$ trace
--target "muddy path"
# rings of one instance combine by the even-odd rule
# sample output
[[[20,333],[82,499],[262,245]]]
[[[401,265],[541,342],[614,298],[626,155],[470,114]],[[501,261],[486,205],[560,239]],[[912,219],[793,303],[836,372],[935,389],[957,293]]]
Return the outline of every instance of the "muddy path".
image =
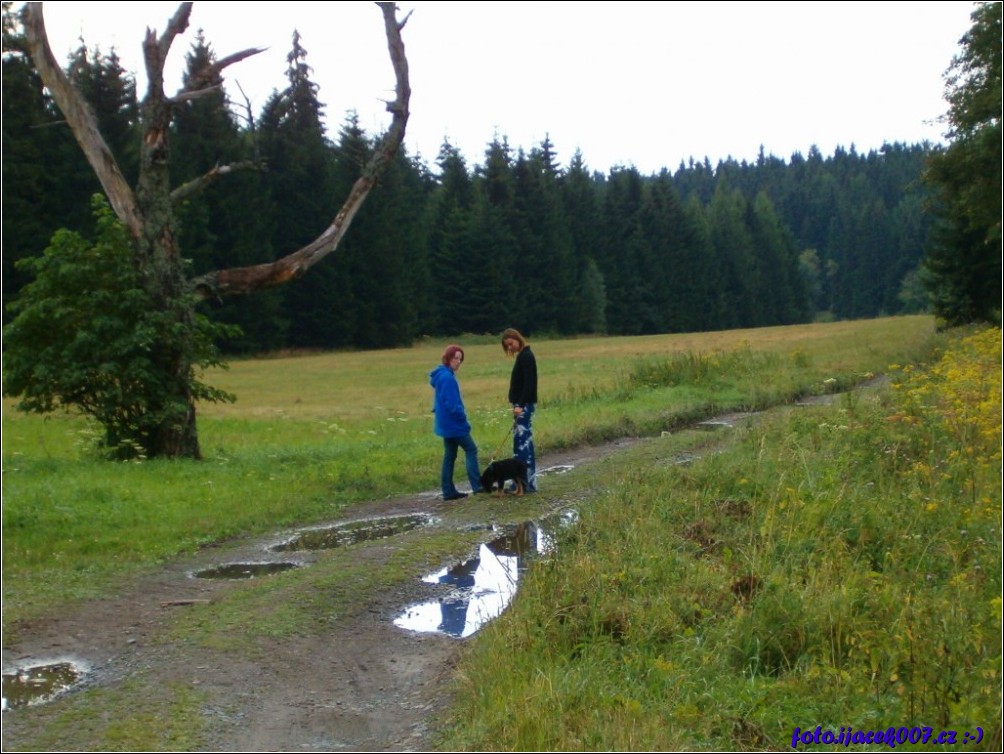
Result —
[[[3,643],[4,674],[38,664],[69,662],[84,673],[75,685],[42,703],[9,708],[3,712],[3,750],[86,750],[107,746],[118,713],[126,718],[122,726],[156,726],[164,748],[179,750],[287,751],[336,750],[400,751],[430,749],[439,714],[449,706],[450,677],[465,640],[440,631],[400,629],[393,621],[410,605],[444,597],[443,589],[424,584],[410,561],[400,577],[374,579],[371,575],[408,549],[409,533],[359,542],[327,552],[277,552],[275,546],[291,538],[289,530],[267,537],[204,548],[193,556],[179,558],[123,587],[115,596],[78,605],[60,615],[18,627],[16,641]],[[464,532],[473,541],[492,539],[506,526],[577,503],[548,494],[544,491],[521,499],[518,512],[511,497],[473,496],[459,503],[445,503],[433,491],[354,505],[330,524],[385,517],[428,516],[422,531]],[[582,467],[640,442],[628,440],[541,457],[540,468]],[[257,564],[267,560],[297,565],[292,574],[251,578],[194,578],[221,564]],[[331,604],[312,607],[320,618],[300,621],[293,630],[273,625],[278,604],[324,600],[330,594]],[[468,547],[429,559],[424,571],[461,562]],[[334,575],[301,588],[296,585],[314,569]],[[260,598],[254,596],[272,579],[286,586]],[[185,716],[185,706],[198,709],[197,720]],[[226,606],[237,604],[238,618]],[[128,731],[114,734],[128,740]]]

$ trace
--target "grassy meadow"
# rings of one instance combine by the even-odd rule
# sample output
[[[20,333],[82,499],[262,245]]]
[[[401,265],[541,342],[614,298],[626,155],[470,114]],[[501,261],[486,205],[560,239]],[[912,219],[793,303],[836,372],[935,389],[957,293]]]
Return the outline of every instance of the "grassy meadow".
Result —
[[[967,749],[999,749],[1001,738],[1001,330],[938,333],[926,316],[703,334],[532,341],[540,366],[541,400],[534,427],[542,463],[558,449],[634,434],[652,439],[573,472],[549,477],[544,491],[523,501],[578,500],[579,521],[528,574],[512,607],[463,645],[453,710],[442,724],[441,748],[461,750],[721,750],[834,748],[793,738],[795,730],[905,731],[906,739],[948,730],[984,736]],[[389,351],[287,355],[236,361],[208,381],[237,395],[237,403],[199,407],[203,461],[108,462],[93,450],[97,428],[77,416],[27,416],[3,404],[3,615],[5,639],[14,642],[24,626],[77,600],[101,596],[178,554],[215,542],[326,520],[349,511],[354,502],[437,488],[441,446],[431,431],[429,371],[437,364],[445,341]],[[510,419],[505,400],[510,366],[494,337],[459,338],[468,353],[459,377],[485,463],[506,437]],[[694,420],[724,412],[782,406],[731,431],[711,433],[687,428]],[[302,620],[296,604],[267,630],[296,632]],[[294,592],[312,595],[323,572],[306,569]],[[186,728],[202,701],[185,698],[176,722]],[[800,397],[837,392],[830,405],[791,406]],[[214,629],[181,624],[205,643],[220,640]],[[889,378],[878,390],[853,389],[879,373]],[[391,563],[379,578],[406,578],[402,563]],[[245,599],[273,601],[265,586]],[[230,643],[237,619],[220,621]],[[132,748],[154,746],[147,731]],[[447,549],[457,532],[436,534]]]
[[[199,427],[204,460],[115,463],[102,460],[93,448],[99,429],[80,417],[58,414],[42,417],[24,414],[3,403],[3,618],[5,631],[73,600],[97,596],[164,560],[212,542],[333,518],[356,501],[437,488],[441,446],[431,431],[429,372],[437,363],[445,342],[430,342],[387,351],[305,354],[233,361],[229,368],[208,375],[208,382],[237,394],[236,403],[200,405]],[[542,397],[535,424],[539,454],[580,444],[633,434],[656,435],[715,412],[780,404],[802,395],[840,390],[894,364],[924,360],[937,338],[930,317],[907,317],[699,334],[532,341],[539,362]],[[510,366],[495,338],[459,338],[467,353],[459,377],[475,435],[486,461],[505,439],[511,419],[505,402]]]
[[[842,394],[830,405],[784,409],[752,422],[696,461],[678,451],[694,445],[687,431],[656,439],[593,466],[573,482],[602,488],[557,547],[555,556],[532,569],[513,607],[471,641],[458,668],[457,704],[441,745],[444,750],[663,750],[667,751],[800,750],[938,750],[950,741],[971,750],[1001,751],[1002,664],[1001,330],[953,334],[934,364],[891,367],[888,388]],[[883,743],[865,744],[878,731]]]

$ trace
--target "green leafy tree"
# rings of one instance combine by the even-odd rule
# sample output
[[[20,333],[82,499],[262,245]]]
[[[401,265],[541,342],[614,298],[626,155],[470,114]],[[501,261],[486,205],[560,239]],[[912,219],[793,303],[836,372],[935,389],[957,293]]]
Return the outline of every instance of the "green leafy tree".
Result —
[[[149,386],[158,389],[157,400],[145,402],[138,408],[149,416],[122,426],[142,428],[122,438],[107,425],[108,441],[118,447],[139,446],[146,457],[200,457],[196,420],[196,403],[208,395],[193,376],[201,363],[202,321],[196,310],[198,300],[250,293],[283,284],[302,275],[337,248],[352,219],[401,145],[409,113],[410,88],[407,65],[394,3],[381,2],[385,32],[397,83],[395,100],[387,105],[393,120],[381,144],[326,230],[302,247],[270,263],[218,270],[192,278],[178,238],[177,206],[233,170],[233,166],[216,166],[204,175],[175,188],[171,179],[171,126],[179,104],[212,91],[215,73],[259,51],[252,48],[229,56],[202,72],[177,95],[168,98],[163,89],[163,64],[175,39],[188,28],[192,3],[182,3],[159,37],[150,31],[143,40],[148,86],[139,111],[139,168],[135,188],[131,186],[102,134],[92,108],[56,63],[48,42],[40,3],[27,3],[22,10],[27,43],[37,72],[58,105],[99,180],[113,210],[125,228],[130,254],[117,265],[120,276],[135,275],[143,295],[133,297],[150,313],[143,339],[153,345],[141,355]],[[64,406],[89,410],[79,394],[56,392],[60,371],[75,372],[74,350],[44,369],[22,373],[31,379],[7,379],[9,364],[26,363],[34,357],[31,337],[6,342],[4,393],[15,397],[57,395]],[[46,309],[54,317],[62,311],[56,289],[42,285],[39,290],[58,302]],[[9,327],[12,333],[24,326],[25,311],[37,311],[25,304]],[[53,407],[52,401],[27,402],[26,409],[43,411]],[[96,279],[91,287],[121,289],[105,279]],[[77,329],[87,332],[97,325],[80,322]],[[102,374],[89,373],[88,379],[103,380]]]
[[[214,342],[227,332],[202,316],[194,315],[188,332],[185,373],[167,375],[159,368],[160,334],[172,326],[172,314],[159,308],[144,283],[142,269],[136,264],[129,235],[100,194],[93,203],[98,235],[93,243],[74,231],[58,230],[42,257],[22,260],[19,264],[35,275],[13,306],[15,319],[5,330],[4,393],[20,396],[19,409],[40,412],[74,408],[98,421],[104,429],[103,444],[118,458],[142,457],[160,444],[159,432],[184,418],[176,414],[187,410],[186,404],[170,399],[177,389],[163,383],[169,379],[181,380],[196,401],[233,400],[232,396],[203,384],[197,377],[203,368],[219,365]]]
[[[985,2],[977,5],[971,16],[972,26],[960,41],[962,50],[953,60],[946,78],[950,145],[930,158],[926,179],[934,192],[933,209],[939,219],[925,265],[927,283],[931,293],[934,312],[949,325],[978,321],[1000,322],[1002,259],[1002,130],[1002,15],[1004,7],[1000,2]]]

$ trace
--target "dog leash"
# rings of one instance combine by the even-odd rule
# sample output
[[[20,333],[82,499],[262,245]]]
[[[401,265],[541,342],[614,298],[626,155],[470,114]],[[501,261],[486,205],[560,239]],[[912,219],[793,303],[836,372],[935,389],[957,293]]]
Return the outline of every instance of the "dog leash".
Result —
[[[507,432],[498,446],[491,458],[492,461],[498,460],[498,455],[504,445],[509,438],[514,432],[516,427],[516,422],[514,421],[512,426]]]

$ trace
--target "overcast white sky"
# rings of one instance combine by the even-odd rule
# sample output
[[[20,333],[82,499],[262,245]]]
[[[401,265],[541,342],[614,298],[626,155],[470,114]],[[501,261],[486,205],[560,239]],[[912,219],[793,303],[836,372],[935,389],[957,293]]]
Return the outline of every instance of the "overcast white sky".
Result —
[[[644,173],[676,168],[683,159],[755,159],[760,147],[784,160],[815,145],[827,156],[838,146],[866,152],[888,142],[943,141],[944,125],[936,121],[946,112],[943,75],[970,25],[971,2],[494,2],[417,2],[399,2],[402,12],[414,11],[403,33],[414,91],[406,145],[432,165],[445,138],[460,149],[470,165],[482,163],[485,146],[496,133],[528,151],[548,134],[563,164],[580,148],[589,168],[605,172],[613,165],[634,165]],[[392,99],[393,75],[387,53],[380,11],[370,2],[202,2],[195,2],[190,30],[175,43],[169,67],[168,93],[178,89],[185,56],[199,28],[220,57],[247,47],[269,47],[268,51],[227,69],[228,93],[238,96],[237,81],[251,99],[256,116],[272,90],[283,88],[293,30],[299,29],[333,136],[350,108],[356,110],[366,131],[376,133],[388,123],[382,100]],[[45,2],[45,17],[53,51],[62,62],[82,37],[90,47],[114,48],[145,91],[140,46],[147,26],[161,32],[179,4],[172,2],[90,2]]]

